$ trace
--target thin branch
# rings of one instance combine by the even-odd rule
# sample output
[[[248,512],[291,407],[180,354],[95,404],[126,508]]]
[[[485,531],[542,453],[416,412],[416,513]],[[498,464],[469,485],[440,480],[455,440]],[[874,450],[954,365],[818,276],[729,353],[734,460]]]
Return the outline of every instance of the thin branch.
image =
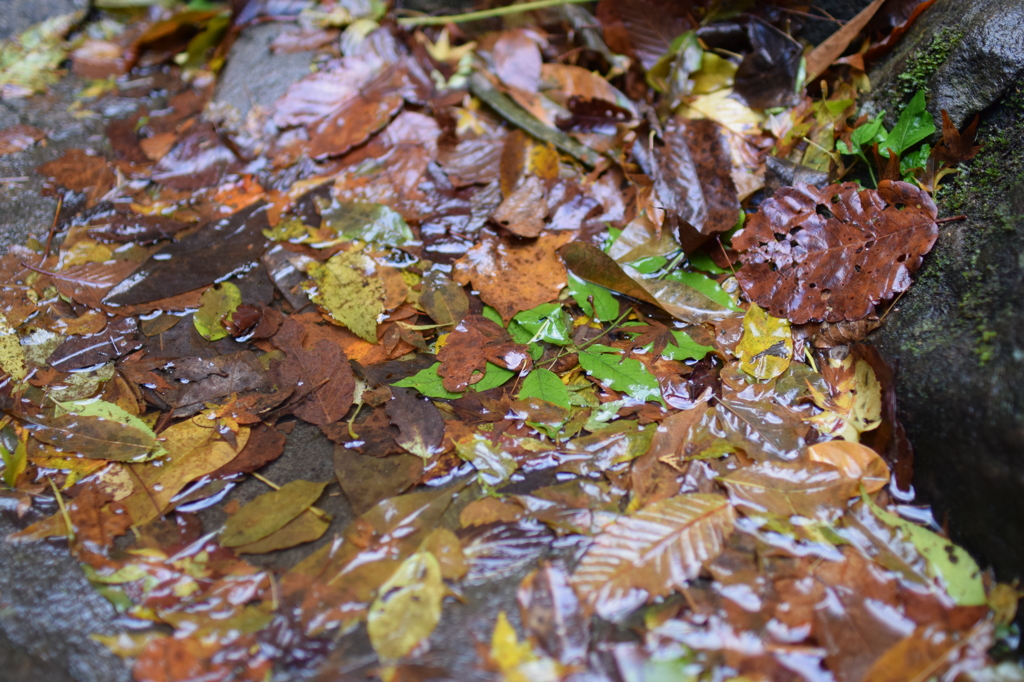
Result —
[[[535,1],[501,7],[497,8],[454,15],[438,16],[406,17],[398,19],[397,23],[401,26],[406,27],[430,25],[444,25],[450,23],[461,23],[521,13],[541,9],[561,6],[569,4],[581,4],[590,2],[594,0],[535,0]]]

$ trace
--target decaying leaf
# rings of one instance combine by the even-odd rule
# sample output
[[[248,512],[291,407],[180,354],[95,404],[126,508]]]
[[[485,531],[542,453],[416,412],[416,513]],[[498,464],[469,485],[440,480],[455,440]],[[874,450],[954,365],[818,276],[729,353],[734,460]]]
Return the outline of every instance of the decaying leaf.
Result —
[[[735,514],[727,499],[721,496],[698,494],[687,494],[654,503],[629,516],[624,516],[598,535],[573,574],[571,582],[590,608],[606,619],[620,618],[633,609],[651,599],[681,588],[698,573],[703,562],[714,558],[721,551],[724,539],[732,530]]]
[[[446,592],[441,575],[441,567],[434,555],[428,552],[419,552],[407,558],[392,577],[381,586],[379,595],[371,607],[367,622],[368,632],[375,651],[383,661],[394,661],[407,655],[433,632],[441,616],[441,604]]]
[[[228,518],[220,537],[221,544],[228,547],[235,547],[250,544],[265,538],[283,527],[312,506],[321,495],[327,483],[296,480],[284,485],[279,489],[261,495],[244,506],[240,511]]]
[[[366,256],[354,251],[345,251],[334,256],[325,263],[311,263],[306,273],[312,278],[313,284],[306,286],[306,290],[312,300],[327,312],[334,321],[348,328],[366,341],[374,344],[377,340],[377,319],[384,309],[385,290],[383,281],[376,275],[374,263]]]
[[[788,321],[773,317],[760,308],[756,303],[752,303],[744,317],[743,336],[736,348],[736,354],[741,360],[741,368],[756,379],[765,380],[777,377],[789,367],[793,357],[793,340]]]
[[[206,290],[200,300],[200,307],[193,317],[196,328],[203,337],[212,342],[228,336],[228,331],[222,322],[230,318],[242,301],[241,293],[236,285],[230,282],[225,282]]]
[[[905,182],[883,181],[877,190],[859,190],[855,184],[833,185],[820,190],[808,185],[782,189],[769,199],[733,239],[733,246],[745,251],[737,277],[745,293],[772,315],[799,324],[814,320],[835,321],[864,319],[877,303],[909,288],[910,277],[937,239],[936,207],[929,195]]]
[[[526,371],[533,365],[528,350],[524,345],[514,343],[508,333],[495,323],[481,316],[471,315],[463,319],[455,328],[438,354],[441,365],[436,372],[442,377],[442,385],[446,391],[460,392],[483,379],[487,362],[512,371]]]

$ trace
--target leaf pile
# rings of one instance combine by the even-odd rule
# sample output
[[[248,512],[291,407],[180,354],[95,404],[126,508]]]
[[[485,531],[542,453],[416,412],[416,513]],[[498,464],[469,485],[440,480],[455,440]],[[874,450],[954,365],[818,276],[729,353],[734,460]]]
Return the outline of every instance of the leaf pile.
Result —
[[[884,303],[904,290],[938,234],[931,193],[942,175],[976,154],[973,127],[960,133],[944,118],[941,143],[926,145],[935,127],[921,97],[910,101],[892,131],[855,113],[865,59],[814,62],[830,85],[823,99],[799,90],[802,12],[736,14],[719,3],[622,0],[551,6],[489,22],[396,15],[380,2],[264,3],[162,3],[144,9],[103,2],[79,35],[51,22],[0,49],[0,86],[19,97],[46,86],[69,50],[74,73],[95,80],[77,106],[133,113],[108,125],[111,155],[77,149],[38,169],[75,217],[57,226],[55,238],[12,248],[0,262],[0,494],[21,528],[6,543],[64,538],[89,579],[134,629],[97,639],[129,662],[138,682],[260,681],[302,670],[318,679],[694,680],[699,679],[1020,679],[986,652],[1011,640],[1016,588],[994,582],[919,509],[911,508],[889,472],[909,468],[893,398],[892,371],[863,339]],[[272,44],[273,52],[313,51],[316,68],[244,119],[228,115],[210,98],[237,28],[291,14],[296,20]],[[332,448],[334,473],[277,480],[280,471],[322,471],[290,437]],[[46,133],[23,126],[0,132],[0,154],[21,154]],[[818,51],[853,43],[857,31],[846,29]]]

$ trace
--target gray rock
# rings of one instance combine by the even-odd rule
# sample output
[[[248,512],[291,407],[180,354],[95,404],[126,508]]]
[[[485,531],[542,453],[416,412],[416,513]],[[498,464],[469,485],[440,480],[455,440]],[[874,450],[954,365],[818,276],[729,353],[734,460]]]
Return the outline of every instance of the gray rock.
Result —
[[[246,27],[231,48],[224,69],[220,75],[210,110],[213,116],[229,126],[241,124],[255,105],[267,109],[285,92],[291,84],[310,73],[310,65],[314,52],[310,51],[294,53],[273,53],[270,49],[271,42],[287,28],[294,28],[294,24],[267,23]]]
[[[71,556],[66,547],[42,542],[15,545],[0,540],[0,668],[3,678],[12,682],[126,682],[132,678],[125,663],[101,644],[90,638],[90,634],[113,634],[119,631],[116,611],[86,579],[77,561]],[[4,513],[0,513],[0,538],[19,530]]]
[[[0,40],[4,40],[20,33],[35,24],[51,17],[69,13],[89,7],[89,0],[4,0],[3,8],[0,12]]]
[[[908,43],[871,75],[877,92],[894,92],[911,80],[906,71],[942,36],[958,36],[924,80],[932,109],[947,108],[961,124],[981,110],[981,153],[936,195],[943,215],[967,214],[967,221],[943,224],[937,243],[909,291],[897,304],[873,340],[897,371],[898,406],[915,449],[915,487],[922,501],[932,504],[939,520],[947,519],[953,538],[968,548],[984,565],[993,565],[1001,581],[1024,576],[1024,255],[1024,100],[1024,70],[1011,63],[1024,60],[1024,9],[1019,2],[994,0],[972,3],[969,9],[954,0],[940,0],[908,37]],[[966,70],[971,59],[976,60],[974,71]]]

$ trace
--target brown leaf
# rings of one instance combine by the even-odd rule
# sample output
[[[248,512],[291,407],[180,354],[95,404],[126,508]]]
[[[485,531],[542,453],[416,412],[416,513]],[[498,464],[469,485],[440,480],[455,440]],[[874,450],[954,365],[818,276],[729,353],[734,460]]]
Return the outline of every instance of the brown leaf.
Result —
[[[491,218],[514,235],[521,237],[538,237],[544,228],[544,219],[547,214],[548,210],[543,183],[538,177],[532,175],[525,178],[514,191],[505,198],[494,213]]]
[[[632,493],[631,508],[636,509],[661,500],[670,498],[679,493],[681,486],[678,471],[668,463],[681,449],[692,426],[699,421],[706,409],[702,405],[695,408],[670,415],[657,426],[649,450],[634,461],[631,471]]]
[[[483,526],[495,523],[511,523],[523,517],[527,513],[521,506],[492,497],[485,497],[470,503],[461,511],[459,516],[460,524],[463,528],[474,526]]]
[[[755,513],[766,512],[785,517],[796,515],[812,518],[831,518],[841,513],[849,499],[856,496],[859,490],[859,478],[848,477],[834,465],[823,463],[788,463],[765,461],[743,468],[721,479],[721,483],[730,491],[734,504],[750,509]]]
[[[325,340],[319,339],[310,351],[303,348],[302,341],[305,334],[300,325],[289,317],[271,339],[271,343],[286,353],[287,358],[278,365],[279,376],[293,377],[298,388],[290,400],[295,404],[291,411],[296,416],[312,424],[323,425],[338,421],[347,413],[353,402],[355,386],[355,380],[347,358],[338,346]]]
[[[618,620],[645,602],[684,587],[686,583],[697,575],[703,562],[714,558],[722,549],[724,539],[732,530],[736,513],[725,497],[715,495],[685,494],[651,504],[634,514],[621,517],[596,538],[581,561],[572,577],[572,584],[589,606],[605,619]]]
[[[523,579],[517,593],[517,599],[524,628],[537,638],[539,644],[551,655],[565,665],[581,664],[587,656],[590,633],[590,624],[584,613],[564,571],[545,561],[539,569],[533,571]]]
[[[31,126],[21,124],[17,124],[0,130],[0,156],[16,153],[25,150],[46,137],[46,132],[38,128]]]
[[[458,324],[436,356],[441,363],[437,373],[442,377],[442,385],[448,391],[461,392],[484,377],[487,362],[515,371],[527,371],[533,364],[526,345],[516,344],[505,330],[490,320],[479,315],[469,315]]]
[[[395,439],[397,444],[408,452],[421,458],[425,461],[430,459],[441,451],[440,445],[445,431],[444,422],[439,411],[429,400],[423,399],[412,389],[391,386],[392,399],[385,404],[385,409],[393,424],[398,427],[400,433]]]
[[[85,192],[87,208],[94,205],[115,185],[116,177],[103,157],[82,149],[71,149],[60,158],[40,166],[37,170],[56,184],[77,192]]]
[[[854,39],[868,24],[877,11],[884,4],[885,0],[875,0],[866,7],[823,42],[806,55],[806,81],[811,82],[828,68],[836,59],[840,57]]]
[[[466,254],[455,263],[454,280],[463,286],[471,282],[483,301],[495,308],[506,322],[520,311],[527,310],[555,299],[567,281],[564,267],[556,254],[556,249],[572,237],[567,233],[545,234],[534,240],[523,240],[510,236],[501,236],[489,230],[483,230],[479,241]]]
[[[980,150],[980,145],[974,144],[980,118],[977,115],[971,123],[962,133],[958,131],[945,110],[942,110],[942,142],[936,146],[933,152],[934,156],[940,161],[955,165],[974,158]]]
[[[438,325],[453,326],[462,320],[469,311],[469,302],[464,289],[439,270],[431,270],[424,274],[422,282],[422,292],[418,302]]]
[[[356,514],[362,514],[383,500],[401,494],[414,485],[423,472],[423,462],[421,458],[403,453],[384,457],[371,456],[359,454],[338,444],[334,451],[334,466],[335,474],[349,503]]]
[[[283,453],[286,440],[285,434],[271,427],[261,423],[252,427],[249,438],[244,447],[233,460],[211,474],[211,478],[219,478],[238,473],[249,473],[259,469],[268,463],[277,459]]]
[[[873,311],[875,304],[909,288],[910,277],[937,239],[936,206],[926,193],[905,182],[882,181],[878,190],[861,190],[852,182],[819,190],[808,185],[782,189],[769,199],[733,239],[733,246],[746,251],[741,258],[744,264],[736,274],[745,294],[775,316],[800,324],[813,320],[835,321],[864,319]]]
[[[542,60],[540,50],[535,40],[531,37],[531,33],[523,29],[517,29],[503,32],[495,43],[491,51],[494,67],[494,74],[508,86],[528,92],[536,92],[541,78]]]
[[[240,168],[240,162],[234,151],[221,139],[212,124],[200,123],[189,128],[159,160],[153,170],[152,180],[164,186],[182,190],[193,190],[218,184],[228,173],[236,171]]]
[[[597,9],[597,16],[603,28],[605,40],[613,51],[626,54],[637,59],[645,70],[649,70],[670,50],[672,42],[680,35],[696,27],[689,12],[691,2],[659,2],[655,0],[602,0]]]
[[[328,483],[302,480],[294,480],[276,489],[255,498],[249,502],[236,513],[228,518],[220,535],[220,545],[227,547],[238,547],[250,544],[267,537],[287,524],[312,506],[321,495]]]

